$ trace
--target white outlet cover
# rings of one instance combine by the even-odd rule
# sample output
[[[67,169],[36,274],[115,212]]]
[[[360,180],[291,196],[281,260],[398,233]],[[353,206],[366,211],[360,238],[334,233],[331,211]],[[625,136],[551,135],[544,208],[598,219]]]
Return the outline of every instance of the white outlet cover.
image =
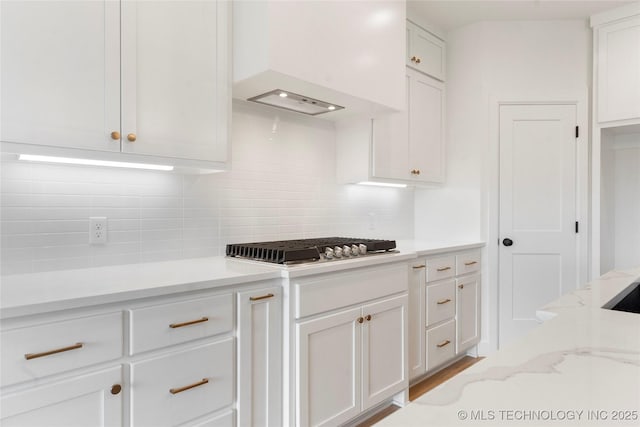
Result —
[[[107,240],[107,217],[89,217],[89,243],[95,245],[102,245],[106,244]]]

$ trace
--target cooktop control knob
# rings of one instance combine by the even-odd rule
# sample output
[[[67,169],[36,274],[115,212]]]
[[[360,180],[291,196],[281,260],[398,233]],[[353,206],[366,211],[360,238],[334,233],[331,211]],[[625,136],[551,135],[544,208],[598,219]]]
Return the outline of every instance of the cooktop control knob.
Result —
[[[352,256],[356,256],[360,254],[359,248],[358,245],[353,244],[351,247],[351,252]]]
[[[341,247],[337,246],[335,246],[333,250],[335,258],[342,258],[343,254],[343,251]]]
[[[325,250],[324,255],[326,259],[333,259],[334,257],[334,251],[332,248],[326,247]]]
[[[351,256],[351,247],[346,245],[344,245],[342,249],[343,251],[343,256],[347,257],[350,256]]]
[[[359,244],[359,251],[361,255],[365,255],[367,252],[367,246],[363,244]]]

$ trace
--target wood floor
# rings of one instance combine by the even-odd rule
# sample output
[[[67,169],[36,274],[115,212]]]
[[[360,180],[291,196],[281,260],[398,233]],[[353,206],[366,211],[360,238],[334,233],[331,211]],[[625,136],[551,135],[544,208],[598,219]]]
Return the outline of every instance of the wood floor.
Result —
[[[427,378],[421,382],[416,384],[409,389],[409,400],[413,401],[442,383],[483,359],[466,356],[448,367]],[[373,425],[394,412],[401,408],[397,406],[391,405],[358,425],[357,427],[369,427]]]

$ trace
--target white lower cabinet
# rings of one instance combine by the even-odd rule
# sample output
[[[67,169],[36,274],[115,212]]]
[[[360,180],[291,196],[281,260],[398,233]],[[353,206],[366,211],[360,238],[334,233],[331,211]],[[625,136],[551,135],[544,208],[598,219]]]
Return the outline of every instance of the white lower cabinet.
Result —
[[[282,292],[280,287],[271,287],[238,293],[238,322],[237,333],[238,355],[237,384],[237,406],[238,426],[246,427],[253,426],[259,427],[270,426],[276,427],[282,425]]]
[[[408,334],[409,338],[408,351],[409,378],[412,379],[423,375],[426,371],[425,332],[424,334],[426,322],[425,319],[426,312],[425,308],[426,298],[425,293],[426,271],[426,265],[424,260],[409,263],[409,294],[408,317]]]
[[[406,362],[407,334],[406,330],[408,297],[404,294],[377,302],[363,305],[298,323],[296,327],[296,372],[297,426],[310,426],[338,425],[345,422],[406,388],[408,384],[408,370]]]
[[[122,368],[118,366],[95,372],[76,376],[63,380],[54,382],[41,386],[37,386],[17,392],[3,393],[0,403],[0,424],[4,427],[25,427],[29,426],[38,427],[42,426],[77,427],[97,426],[114,427],[123,425],[122,398]]]
[[[409,265],[410,276],[409,331],[410,340],[409,355],[410,380],[415,381],[419,378],[444,366],[476,345],[480,339],[480,249],[459,252],[444,253],[413,261]]]
[[[460,354],[472,347],[480,340],[480,275],[473,275],[468,277],[459,278],[456,280],[457,288],[456,302],[457,322],[456,345],[456,353]]]
[[[0,337],[2,346],[0,402],[0,425],[5,426],[68,426],[187,427],[280,426],[282,421],[282,289],[276,281],[218,290],[178,293],[161,297],[152,297],[84,309],[78,309],[21,318],[2,318]]]

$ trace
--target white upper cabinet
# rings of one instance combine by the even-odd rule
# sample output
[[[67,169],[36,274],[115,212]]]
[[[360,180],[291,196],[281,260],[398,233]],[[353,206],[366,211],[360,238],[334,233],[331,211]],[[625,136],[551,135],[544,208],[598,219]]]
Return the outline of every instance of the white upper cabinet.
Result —
[[[405,1],[368,0],[362,1],[260,1],[235,1],[233,10],[234,54],[234,97],[245,99],[276,89],[280,89],[344,106],[345,110],[324,114],[323,118],[340,117],[355,112],[370,112],[375,108],[401,110],[405,103],[403,90],[405,38]]]
[[[0,140],[10,142],[82,148],[93,150],[120,151],[120,141],[111,139],[110,132],[120,130],[120,66],[119,3],[111,1],[82,0],[73,2],[51,1],[44,2],[24,1],[4,1],[0,4],[1,28],[1,83],[2,103],[1,107]]]
[[[594,31],[595,78],[597,87],[597,119],[599,123],[633,119],[640,120],[640,2],[594,16],[591,21]]]
[[[427,182],[440,183],[444,182],[444,84],[412,69],[407,69],[407,96],[408,104],[406,112],[391,114],[373,120],[373,144],[372,173],[373,177],[406,180],[413,182]]]
[[[444,163],[445,159],[444,118],[445,88],[443,83],[414,70],[406,68],[407,107],[405,111],[378,116],[372,120],[345,120],[337,123],[337,146],[338,160],[337,169],[339,182],[355,183],[364,181],[397,182],[419,185],[444,183],[445,178]]]
[[[73,2],[59,1],[42,2],[14,1],[1,2],[2,32],[2,94],[1,139],[3,143],[33,144],[48,148],[47,154],[53,154],[50,147],[81,150],[59,152],[65,156],[146,162],[151,158],[172,159],[180,166],[189,166],[188,160],[199,168],[216,161],[220,165],[227,160],[227,135],[230,105],[230,7],[228,2],[212,0],[194,1],[105,1],[82,0]]]
[[[227,143],[228,77],[224,54],[227,42],[224,36],[229,19],[226,2],[206,1],[123,1],[122,6],[122,146],[123,152],[210,161],[225,161]]]
[[[427,31],[410,21],[407,21],[406,32],[407,30],[407,48],[406,65],[431,76],[441,81],[445,81],[445,41]]]

